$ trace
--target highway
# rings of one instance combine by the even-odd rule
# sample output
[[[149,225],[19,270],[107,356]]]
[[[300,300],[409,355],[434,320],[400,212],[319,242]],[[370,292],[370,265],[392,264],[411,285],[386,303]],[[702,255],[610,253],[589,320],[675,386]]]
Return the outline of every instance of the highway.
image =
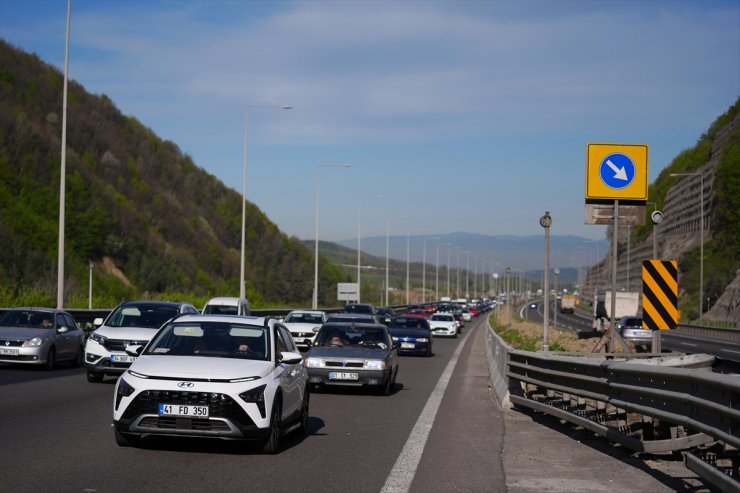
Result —
[[[153,439],[144,442],[144,448],[119,448],[115,443],[111,425],[114,378],[99,384],[87,383],[83,369],[59,368],[50,372],[6,366],[0,369],[0,416],[0,436],[3,444],[0,453],[0,482],[4,491],[242,491],[246,489],[260,491],[345,491],[350,485],[353,491],[380,492],[386,483],[410,486],[411,491],[447,491],[461,487],[467,491],[505,491],[501,457],[503,421],[487,390],[487,373],[481,368],[474,377],[469,374],[471,344],[451,366],[454,352],[466,338],[434,340],[434,358],[403,357],[394,393],[387,397],[350,391],[331,391],[312,395],[308,436],[287,438],[283,452],[275,456],[262,456],[255,447],[232,442],[185,439]],[[418,456],[418,463],[393,468],[403,449],[405,458]],[[480,332],[486,320],[482,317],[475,321]],[[487,451],[471,460],[471,450]]]
[[[557,327],[561,329],[570,329],[576,331],[582,339],[593,335],[592,318],[588,312],[577,308],[573,314],[557,312]],[[536,322],[542,323],[544,319],[544,299],[535,299],[521,307],[519,315],[523,318]],[[551,304],[549,312],[551,325],[554,325],[554,321],[556,305],[555,301],[551,299]],[[538,308],[529,308],[530,303],[535,303]]]

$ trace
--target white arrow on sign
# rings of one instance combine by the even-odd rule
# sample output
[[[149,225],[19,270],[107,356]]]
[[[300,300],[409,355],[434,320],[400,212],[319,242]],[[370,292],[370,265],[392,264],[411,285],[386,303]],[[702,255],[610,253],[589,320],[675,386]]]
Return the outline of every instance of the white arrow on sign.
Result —
[[[613,178],[627,181],[628,179],[625,168],[624,167],[620,168],[616,168],[618,167],[610,161],[612,160],[607,160],[606,163],[615,173],[615,177]]]

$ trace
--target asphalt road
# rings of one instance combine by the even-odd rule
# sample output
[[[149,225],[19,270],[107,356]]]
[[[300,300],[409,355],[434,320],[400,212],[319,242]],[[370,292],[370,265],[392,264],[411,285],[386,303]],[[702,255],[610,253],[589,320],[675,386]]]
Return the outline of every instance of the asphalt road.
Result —
[[[578,333],[580,338],[594,337],[592,325],[592,317],[586,311],[577,308],[573,314],[557,312],[557,324],[555,324],[555,316],[554,311],[556,308],[555,302],[551,300],[551,304],[549,312],[551,326],[556,326],[561,329],[569,329]],[[544,319],[544,301],[540,299],[529,302],[519,310],[522,317],[535,322],[542,323]],[[529,307],[531,303],[537,304],[536,308]]]
[[[115,444],[112,426],[113,378],[101,384],[88,383],[82,369],[59,368],[50,372],[6,366],[0,367],[0,484],[3,491],[113,492],[118,491],[303,491],[339,492],[418,491],[506,491],[502,462],[503,420],[487,389],[487,369],[480,364],[482,347],[473,336],[485,329],[485,316],[468,325],[461,339],[434,339],[434,358],[402,357],[395,391],[387,397],[352,391],[331,391],[311,395],[309,433],[303,437],[289,436],[280,455],[262,456],[255,447],[234,442],[176,438],[145,439],[142,448],[120,448]]]

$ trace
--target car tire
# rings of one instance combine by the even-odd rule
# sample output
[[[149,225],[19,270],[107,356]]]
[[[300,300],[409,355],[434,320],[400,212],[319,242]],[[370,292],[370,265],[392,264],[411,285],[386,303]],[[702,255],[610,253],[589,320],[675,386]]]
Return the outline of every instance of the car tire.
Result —
[[[381,387],[381,391],[382,395],[387,396],[391,395],[395,387],[395,375],[392,375],[388,380],[385,385]]]
[[[70,361],[70,365],[74,368],[80,368],[84,366],[84,348],[81,346],[73,359]]]
[[[280,394],[276,395],[271,413],[270,426],[270,433],[263,445],[262,451],[266,454],[275,454],[279,452],[280,446],[281,420],[282,406]]]
[[[140,436],[132,434],[125,434],[120,432],[117,427],[114,427],[114,434],[117,445],[121,447],[134,447],[138,445],[140,440]]]
[[[309,413],[310,395],[310,387],[306,386],[303,399],[301,411],[300,424],[298,429],[299,434],[306,435],[308,428]]]
[[[54,348],[50,348],[47,354],[47,358],[46,363],[44,367],[45,370],[53,370],[55,365],[55,352]]]
[[[87,374],[87,378],[88,382],[95,383],[100,383],[102,382],[104,378],[104,374],[95,373],[88,370]]]
[[[429,345],[425,354],[425,357],[431,357],[433,353],[432,352],[432,347],[430,344],[430,347]]]

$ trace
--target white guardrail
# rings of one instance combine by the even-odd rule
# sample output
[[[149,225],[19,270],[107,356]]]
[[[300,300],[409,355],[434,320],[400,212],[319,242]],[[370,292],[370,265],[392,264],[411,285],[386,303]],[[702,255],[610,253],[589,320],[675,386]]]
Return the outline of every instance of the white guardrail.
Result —
[[[713,485],[724,491],[740,492],[740,376],[713,373],[705,370],[642,364],[638,361],[572,356],[560,356],[555,352],[534,352],[514,350],[497,335],[488,324],[486,350],[492,387],[499,402],[503,407],[526,408],[552,415],[582,427],[639,452],[651,453],[673,451],[685,451],[685,465]]]

